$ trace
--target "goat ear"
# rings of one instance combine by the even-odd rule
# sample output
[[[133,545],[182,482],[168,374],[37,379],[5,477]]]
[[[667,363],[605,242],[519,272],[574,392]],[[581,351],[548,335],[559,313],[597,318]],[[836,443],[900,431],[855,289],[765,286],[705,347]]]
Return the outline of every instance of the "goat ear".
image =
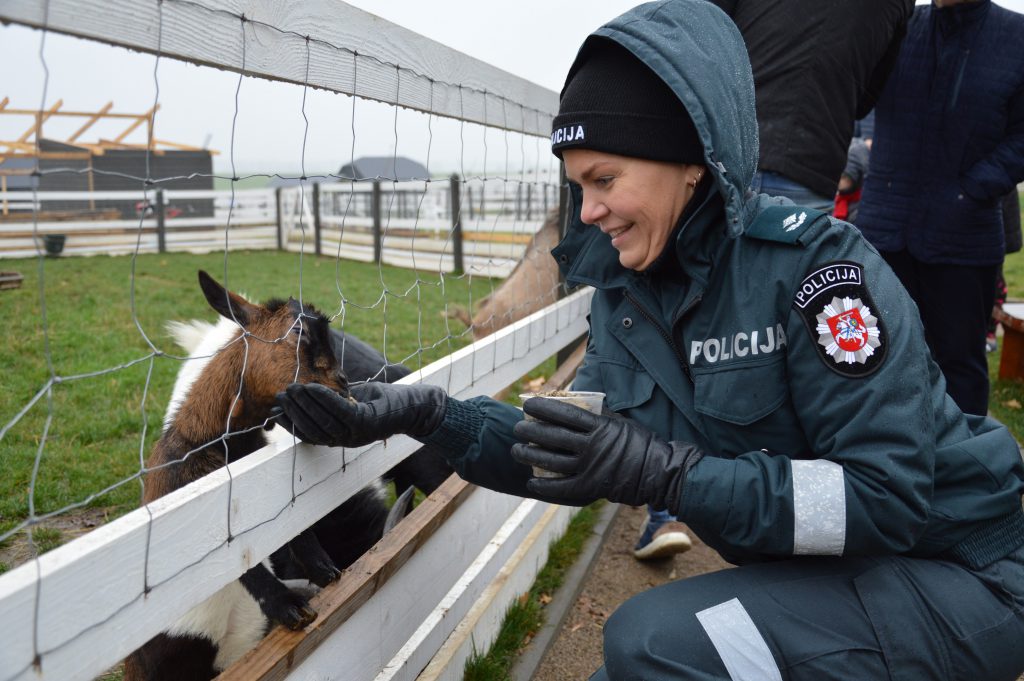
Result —
[[[254,305],[240,296],[227,290],[204,271],[200,270],[198,276],[200,286],[210,306],[222,316],[226,318],[235,320],[240,324],[244,326],[248,325],[257,309]]]

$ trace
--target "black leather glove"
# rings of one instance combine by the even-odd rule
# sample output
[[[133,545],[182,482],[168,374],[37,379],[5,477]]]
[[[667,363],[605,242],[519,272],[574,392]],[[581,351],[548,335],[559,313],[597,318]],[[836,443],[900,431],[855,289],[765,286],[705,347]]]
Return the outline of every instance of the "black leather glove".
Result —
[[[353,401],[322,385],[314,383],[305,384],[293,383],[275,397],[282,412],[276,414],[277,422],[304,441],[321,445],[354,447],[360,446],[398,434],[422,437],[433,433],[444,420],[447,396],[440,387],[428,385],[402,385],[369,382],[350,386]]]
[[[530,478],[526,487],[539,497],[573,505],[585,505],[600,498],[631,505],[651,504],[655,508],[677,513],[687,472],[704,456],[697,446],[683,442],[666,442],[634,421],[616,415],[594,414],[567,402],[532,397],[523,403],[524,411],[538,421],[523,420],[516,424],[514,431],[518,438],[531,444],[514,444],[511,455],[518,461],[564,475],[556,478]]]

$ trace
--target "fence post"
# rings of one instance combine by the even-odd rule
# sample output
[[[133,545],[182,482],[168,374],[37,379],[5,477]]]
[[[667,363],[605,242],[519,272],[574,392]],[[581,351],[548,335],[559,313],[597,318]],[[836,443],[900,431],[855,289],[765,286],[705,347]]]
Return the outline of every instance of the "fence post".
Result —
[[[276,230],[277,250],[283,250],[283,234],[282,211],[282,187],[277,187],[274,192],[275,196],[276,220]]]
[[[321,255],[321,222],[320,199],[320,183],[316,181],[313,185],[312,205],[314,226],[314,241],[315,253],[317,256]]]
[[[382,193],[380,180],[374,179],[372,186],[372,191],[371,210],[373,221],[373,234],[374,262],[378,264],[382,262],[382,216],[381,205]]]
[[[525,220],[530,221],[532,217],[532,192],[533,184],[531,183],[526,185],[526,215]]]
[[[157,223],[157,237],[158,253],[166,253],[166,237],[165,214],[165,198],[163,189],[156,189],[156,196],[155,214]]]
[[[464,271],[463,240],[461,214],[460,187],[459,177],[456,173],[450,176],[450,184],[452,215],[452,235],[454,250],[454,263],[453,274],[461,275]]]

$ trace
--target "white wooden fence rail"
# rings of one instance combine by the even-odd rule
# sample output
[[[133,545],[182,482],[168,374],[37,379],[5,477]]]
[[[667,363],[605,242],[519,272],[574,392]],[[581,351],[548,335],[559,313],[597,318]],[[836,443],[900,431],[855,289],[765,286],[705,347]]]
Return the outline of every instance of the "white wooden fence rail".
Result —
[[[14,206],[6,216],[0,214],[0,258],[34,257],[44,249],[43,239],[46,235],[61,234],[65,236],[63,254],[72,255],[155,253],[159,250],[158,221],[144,207],[155,203],[155,192],[127,191],[93,192],[18,192],[0,192],[0,200]],[[212,191],[208,190],[166,190],[164,196],[167,217],[163,224],[166,251],[202,253],[230,249],[273,249],[277,247],[276,199],[273,190]],[[60,220],[47,219],[52,205],[73,205]],[[96,210],[105,208],[122,217],[92,219]],[[126,202],[138,215],[127,220],[123,216]],[[87,215],[86,206],[92,206],[93,215]],[[193,216],[197,209],[207,215]],[[83,213],[75,220],[74,212]]]
[[[413,451],[417,444],[406,438],[393,438],[386,443],[346,452],[347,468],[342,472],[339,451],[306,445],[270,446],[0,576],[0,680],[90,680],[264,557]],[[536,574],[549,537],[556,535],[568,516],[546,517],[542,506],[479,489],[456,515],[378,594],[342,627],[330,645],[304,662],[326,679],[415,678],[469,612],[485,626],[478,604],[499,574],[510,580],[508,567],[518,541],[529,535],[538,519],[547,518],[539,545],[517,559],[526,571],[514,571],[518,586]],[[442,385],[456,398],[497,392],[585,332],[591,289],[582,290],[402,380]],[[465,644],[449,652],[452,665],[466,658]]]
[[[160,227],[151,210],[143,215],[144,206],[155,204],[155,192],[44,192],[0,191],[0,200],[15,208],[0,217],[0,258],[35,257],[43,248],[45,235],[63,234],[65,255],[157,253],[160,245]],[[312,188],[282,188],[279,228],[277,197],[271,189],[227,190],[165,190],[164,248],[169,252],[205,253],[225,250],[258,250],[278,248],[278,229],[285,250],[315,252]],[[382,262],[395,266],[436,271],[455,269],[449,200],[449,183],[445,182],[382,182]],[[521,200],[517,217],[515,198],[501,194],[509,188],[500,182],[491,182],[483,215],[463,209],[463,250],[466,270],[480,276],[505,277],[521,258],[529,238],[540,229],[545,216],[543,205],[538,202],[527,210]],[[374,220],[365,201],[372,191],[372,182],[321,184],[321,253],[369,263],[374,260]],[[95,208],[122,212],[126,201],[141,213],[132,219],[96,217]],[[60,220],[47,219],[53,205],[71,206]],[[403,191],[410,196],[401,213],[395,207],[393,197]],[[93,219],[73,218],[76,210],[85,211],[85,206],[93,206]],[[197,211],[210,213],[193,217]]]
[[[311,86],[527,134],[548,136],[558,104],[558,94],[337,0],[308,0],[298,3],[271,0],[166,0],[162,3],[133,0],[5,0],[0,9],[0,19],[84,37],[155,54],[159,43],[161,54],[234,71],[242,70],[242,32],[245,25],[245,73],[250,75]]]

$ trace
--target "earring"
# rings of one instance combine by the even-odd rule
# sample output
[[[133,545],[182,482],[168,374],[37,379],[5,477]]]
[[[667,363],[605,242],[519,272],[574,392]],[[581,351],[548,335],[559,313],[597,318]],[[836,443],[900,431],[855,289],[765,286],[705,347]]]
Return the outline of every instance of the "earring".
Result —
[[[695,189],[702,177],[702,171],[698,171],[695,177],[689,183],[690,187]]]

